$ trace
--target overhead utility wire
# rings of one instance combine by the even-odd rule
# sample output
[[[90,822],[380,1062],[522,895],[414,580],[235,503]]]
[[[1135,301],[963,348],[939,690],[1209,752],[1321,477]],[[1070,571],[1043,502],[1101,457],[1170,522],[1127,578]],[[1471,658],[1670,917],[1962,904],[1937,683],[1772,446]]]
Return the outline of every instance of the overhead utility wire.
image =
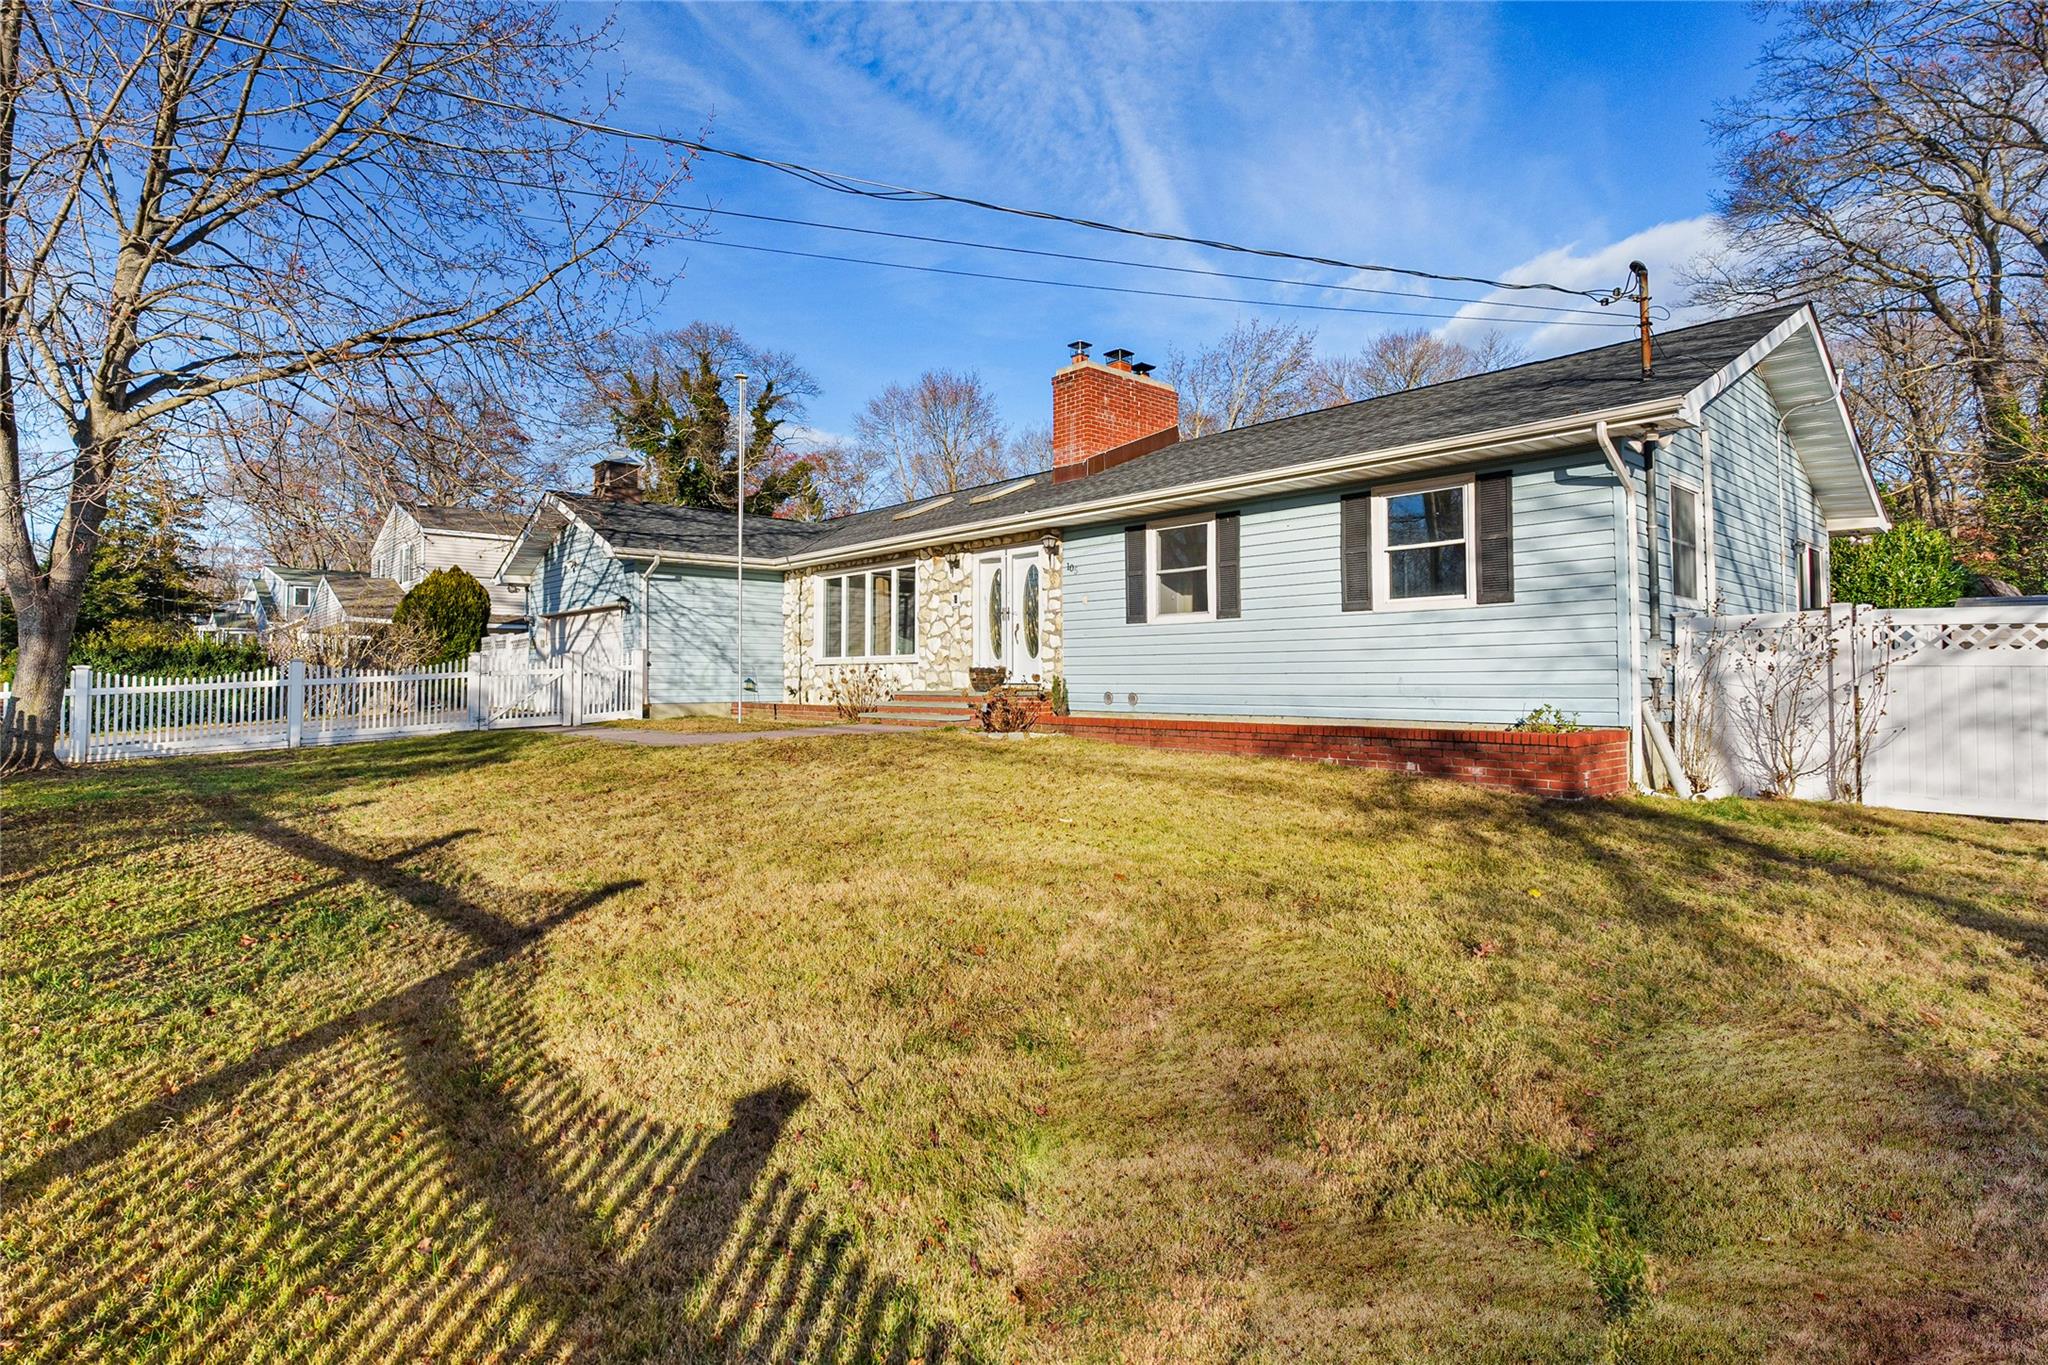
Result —
[[[822,261],[868,265],[948,276],[1149,297],[1243,304],[1266,307],[1411,318],[1541,326],[1568,326],[1633,330],[1635,323],[1624,320],[1601,321],[1577,319],[1479,316],[1280,300],[1250,300],[1231,296],[1151,289],[933,266],[827,253],[811,252],[674,233],[662,233],[666,237],[698,244]]]
[[[464,91],[428,87],[432,93],[499,111],[544,119],[596,134],[669,146],[775,170],[813,185],[849,195],[893,202],[950,203],[992,212],[1145,239],[1180,243],[1224,252],[1295,261],[1349,271],[1391,274],[1446,283],[1465,283],[1503,290],[1551,292],[1608,303],[1623,295],[1618,290],[1591,290],[1541,282],[1514,282],[1479,276],[1438,272],[1239,244],[1222,240],[1118,224],[932,190],[909,187],[757,155],[680,136],[630,128]],[[390,76],[302,52],[289,53],[305,63],[361,79],[385,79]],[[264,52],[284,52],[284,48],[218,31],[207,36]],[[79,6],[127,19],[136,17],[115,7],[79,0]]]
[[[780,224],[831,229],[894,238],[1095,263],[1127,266],[1314,289],[1341,290],[1487,308],[1529,309],[1588,317],[1543,318],[1371,308],[1172,291],[999,273],[737,242],[640,224],[631,229],[640,236],[815,260],[863,265],[948,276],[1160,298],[1447,321],[1465,321],[1507,325],[1625,328],[1635,325],[1622,320],[1592,320],[1596,310],[1444,296],[1215,271],[889,231],[686,204],[654,198],[626,196],[632,203],[724,215]],[[560,186],[546,187],[518,180],[464,172],[450,174],[508,187],[541,189],[574,195],[604,197],[602,192]],[[383,192],[353,184],[342,191],[352,197],[388,198]],[[537,223],[553,221],[530,214],[515,215]]]

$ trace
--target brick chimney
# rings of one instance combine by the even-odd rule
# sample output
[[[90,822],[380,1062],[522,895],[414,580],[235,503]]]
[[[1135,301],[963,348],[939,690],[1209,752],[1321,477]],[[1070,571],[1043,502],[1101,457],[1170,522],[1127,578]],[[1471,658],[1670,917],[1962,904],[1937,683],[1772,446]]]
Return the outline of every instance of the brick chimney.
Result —
[[[608,458],[593,464],[592,494],[604,499],[638,503],[642,498],[640,466],[632,461]]]
[[[1174,388],[1150,376],[1151,366],[1130,364],[1131,351],[1118,349],[1106,353],[1105,363],[1090,359],[1087,341],[1071,342],[1072,360],[1053,375],[1053,481],[1064,482],[1094,474],[1175,443],[1178,437],[1178,399]]]

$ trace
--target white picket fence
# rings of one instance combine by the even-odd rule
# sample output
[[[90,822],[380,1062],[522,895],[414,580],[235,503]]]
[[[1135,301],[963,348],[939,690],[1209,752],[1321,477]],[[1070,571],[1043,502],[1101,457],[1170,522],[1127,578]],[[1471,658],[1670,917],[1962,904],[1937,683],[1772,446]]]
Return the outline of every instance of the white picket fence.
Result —
[[[60,732],[59,752],[72,763],[336,744],[479,729],[571,725],[639,716],[644,663],[635,651],[623,661],[571,658],[549,661],[472,657],[468,660],[393,674],[314,668],[297,661],[278,669],[201,679],[166,679],[73,670]]]
[[[1693,619],[1679,631],[1678,696],[1701,678],[1714,690],[1713,741],[1718,792],[1755,792],[1768,786],[1753,722],[1761,706],[1774,705],[1781,715],[1803,703],[1809,734],[1795,795],[1820,799],[1858,799],[1881,807],[2048,821],[2048,606],[1888,610],[1836,606],[1827,612]],[[1782,677],[1786,650],[1800,639],[1823,650],[1803,700],[1768,695]]]

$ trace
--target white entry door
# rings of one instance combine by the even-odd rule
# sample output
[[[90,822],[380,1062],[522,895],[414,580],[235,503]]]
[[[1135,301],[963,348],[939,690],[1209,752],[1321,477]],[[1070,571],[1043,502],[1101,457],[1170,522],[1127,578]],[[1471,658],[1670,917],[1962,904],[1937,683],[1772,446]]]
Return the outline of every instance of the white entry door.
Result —
[[[977,668],[1005,668],[1011,683],[1043,682],[1044,556],[1037,547],[989,551],[976,558],[974,598],[974,663]]]

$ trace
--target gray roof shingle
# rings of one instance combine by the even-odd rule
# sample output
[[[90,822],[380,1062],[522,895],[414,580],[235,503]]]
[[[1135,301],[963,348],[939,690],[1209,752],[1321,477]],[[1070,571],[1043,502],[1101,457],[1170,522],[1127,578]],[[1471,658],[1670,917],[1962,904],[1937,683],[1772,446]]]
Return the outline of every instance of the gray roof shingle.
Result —
[[[341,606],[347,619],[376,622],[389,621],[405,594],[394,580],[365,575],[332,573],[325,576],[325,581]]]
[[[1295,465],[1685,395],[1736,359],[1803,305],[1787,304],[1657,335],[1654,377],[1642,379],[1636,339],[1188,440],[1082,479],[1056,484],[1040,470],[1035,483],[994,501],[974,502],[972,497],[998,484],[960,491],[948,502],[904,519],[896,515],[914,504],[897,504],[814,523],[764,519],[749,521],[748,549],[764,556],[844,550],[909,534],[928,534],[928,543],[943,540],[948,529],[1020,514],[1044,513],[1047,525],[1059,525],[1061,508],[1149,493],[1237,474],[1285,470]],[[734,527],[730,513],[609,501],[585,495],[558,494],[616,548],[729,556]]]
[[[707,556],[731,556],[735,545],[735,517],[730,511],[630,502],[587,494],[556,492],[552,494],[616,549]],[[746,526],[748,556],[777,557],[807,548],[831,522],[803,522],[767,517],[749,517]]]
[[[432,504],[402,503],[406,510],[425,530],[498,537],[509,539],[517,535],[526,523],[526,516],[521,513]]]

